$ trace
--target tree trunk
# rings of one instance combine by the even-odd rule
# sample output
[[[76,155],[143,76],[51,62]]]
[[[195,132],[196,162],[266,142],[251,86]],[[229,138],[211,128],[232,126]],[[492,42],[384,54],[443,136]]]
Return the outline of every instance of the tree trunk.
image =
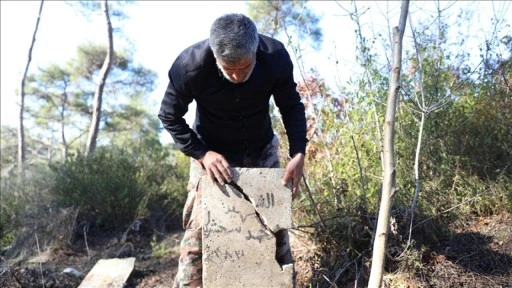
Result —
[[[66,161],[68,154],[68,145],[67,140],[65,134],[65,114],[67,102],[67,93],[64,93],[63,98],[63,102],[60,113],[61,127],[61,131],[62,151],[62,159]]]
[[[426,113],[422,111],[419,128],[416,151],[415,156],[414,168],[415,174],[414,173],[415,185],[415,190],[411,207],[410,212],[410,220],[409,218],[410,223],[408,240],[407,245],[409,246],[411,242],[413,222],[414,218],[414,211],[417,201],[421,188],[421,184],[419,172],[420,153],[422,145],[422,136],[425,123]]]
[[[18,167],[21,174],[24,170],[24,166],[26,158],[25,134],[24,131],[24,121],[25,87],[25,83],[28,72],[29,67],[32,59],[32,52],[35,42],[42,11],[44,0],[41,1],[35,28],[29,50],[27,63],[24,72],[21,82],[20,95],[19,119],[18,128]]]
[[[382,188],[382,194],[376,231],[373,252],[371,271],[368,287],[381,287],[382,283],[385,260],[386,240],[388,231],[390,210],[392,201],[392,197],[396,190],[395,176],[394,143],[394,131],[395,117],[398,95],[400,88],[399,82],[400,78],[402,57],[402,43],[408,11],[409,4],[409,0],[403,0],[402,3],[399,26],[393,28],[393,65],[389,85],[387,107],[384,128],[384,176]]]
[[[86,155],[92,155],[96,147],[98,133],[101,117],[102,99],[104,87],[111,67],[112,66],[114,50],[113,43],[113,36],[112,27],[109,14],[107,0],[103,0],[102,5],[103,13],[105,17],[108,35],[108,45],[106,57],[102,67],[100,71],[100,76],[94,96],[93,110],[90,129],[89,128],[89,132],[86,149]]]

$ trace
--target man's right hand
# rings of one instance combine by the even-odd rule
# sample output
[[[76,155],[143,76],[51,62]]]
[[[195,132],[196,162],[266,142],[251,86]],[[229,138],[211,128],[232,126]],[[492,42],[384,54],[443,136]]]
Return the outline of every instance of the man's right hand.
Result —
[[[208,151],[204,156],[197,160],[204,166],[210,179],[214,182],[218,181],[222,185],[223,185],[232,181],[232,174],[231,167],[223,156],[213,151]]]

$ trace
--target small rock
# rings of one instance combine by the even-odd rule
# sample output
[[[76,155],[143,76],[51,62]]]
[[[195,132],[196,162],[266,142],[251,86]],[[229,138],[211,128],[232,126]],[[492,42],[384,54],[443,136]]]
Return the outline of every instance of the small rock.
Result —
[[[63,273],[68,274],[70,274],[76,277],[78,277],[82,276],[82,273],[79,271],[73,268],[68,268],[70,267],[63,269]]]

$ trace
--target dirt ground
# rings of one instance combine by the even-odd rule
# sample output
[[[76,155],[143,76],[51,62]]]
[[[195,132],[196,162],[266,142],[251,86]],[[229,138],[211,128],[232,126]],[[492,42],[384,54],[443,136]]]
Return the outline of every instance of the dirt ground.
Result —
[[[476,218],[468,222],[462,227],[453,227],[454,234],[451,240],[445,243],[439,243],[425,259],[428,270],[428,275],[422,275],[430,287],[470,287],[497,288],[512,287],[512,214],[502,214],[489,217]]]
[[[156,237],[154,231],[150,233],[127,233],[125,240],[119,235],[89,237],[87,247],[72,247],[68,245],[55,246],[37,254],[28,261],[19,261],[16,265],[2,257],[0,271],[0,287],[10,288],[21,287],[32,288],[39,287],[78,287],[85,276],[99,259],[110,258],[136,257],[135,267],[124,287],[155,288],[170,287],[176,272],[178,260],[178,246],[183,232],[177,231]],[[422,260],[423,269],[416,275],[405,275],[401,273],[390,273],[384,277],[384,287],[483,287],[487,288],[504,287],[512,287],[512,214],[502,214],[491,217],[476,218],[459,227],[453,228],[453,237],[449,240],[432,243],[430,251]],[[319,267],[318,255],[314,255],[314,247],[311,242],[292,232],[292,247],[294,255],[298,287],[310,287],[310,280],[313,274],[329,267]],[[331,287],[365,287],[364,275],[359,280],[348,283],[339,283]],[[77,269],[82,275],[76,276],[62,271],[67,268]]]

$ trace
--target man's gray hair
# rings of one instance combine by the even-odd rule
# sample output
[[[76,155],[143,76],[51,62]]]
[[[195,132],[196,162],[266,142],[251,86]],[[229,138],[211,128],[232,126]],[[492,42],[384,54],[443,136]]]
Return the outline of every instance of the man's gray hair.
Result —
[[[254,55],[257,49],[259,41],[259,38],[256,26],[252,20],[243,14],[238,14],[232,13],[221,16],[215,20],[211,27],[209,40],[210,46],[216,58],[229,63],[236,63],[242,60],[246,60]]]

